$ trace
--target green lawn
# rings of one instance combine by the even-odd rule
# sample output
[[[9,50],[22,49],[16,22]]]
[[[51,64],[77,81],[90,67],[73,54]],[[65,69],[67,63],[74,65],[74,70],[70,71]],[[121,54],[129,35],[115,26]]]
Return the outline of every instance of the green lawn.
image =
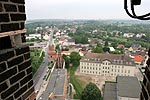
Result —
[[[40,57],[39,58],[41,51],[42,50],[32,50],[30,51],[31,61],[32,69],[33,75],[34,75],[41,64],[43,60],[44,54]]]
[[[70,69],[69,67],[70,75],[70,81],[73,85],[76,92],[76,96],[75,94],[74,99],[80,99],[82,91],[83,91],[84,87],[82,83],[74,74],[77,68],[78,67],[71,67]]]

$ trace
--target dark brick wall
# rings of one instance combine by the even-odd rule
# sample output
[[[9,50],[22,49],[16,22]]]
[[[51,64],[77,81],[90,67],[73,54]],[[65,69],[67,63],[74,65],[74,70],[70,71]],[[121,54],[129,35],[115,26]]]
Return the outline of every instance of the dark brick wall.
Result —
[[[24,42],[26,42],[25,35],[25,31],[22,30],[25,28],[26,13],[25,15],[25,0],[0,0],[0,100],[23,100],[27,99],[31,100],[30,97],[30,96],[34,94],[34,89],[32,77],[32,72],[30,56],[29,50],[29,46],[23,45]]]
[[[32,76],[31,60],[30,59],[29,47],[26,45],[22,45],[22,46],[14,48],[9,49],[0,53],[0,100],[18,100],[16,99],[24,100],[24,98],[29,98],[30,94],[32,94],[34,92]],[[29,91],[29,93],[26,92]]]
[[[11,31],[24,29],[24,23],[26,19],[25,8],[24,4],[25,4],[24,0],[1,0],[0,3],[0,33],[2,32],[6,32]]]

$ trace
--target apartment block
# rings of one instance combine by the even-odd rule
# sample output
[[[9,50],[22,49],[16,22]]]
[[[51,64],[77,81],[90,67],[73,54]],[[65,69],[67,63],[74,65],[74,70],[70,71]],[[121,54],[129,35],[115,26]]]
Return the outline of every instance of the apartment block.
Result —
[[[120,76],[134,76],[136,66],[135,68],[135,66],[134,61],[127,56],[126,56],[122,54],[119,55],[106,53],[102,54],[96,53],[87,53],[80,61],[80,73],[87,74],[95,75],[108,76],[113,76],[115,77],[119,75]]]
[[[25,44],[25,33],[26,31],[24,29],[26,17],[24,4],[25,4],[24,0],[1,0],[0,3],[0,100],[34,100],[35,98],[33,82],[32,77],[32,72],[30,55],[29,51],[29,46]]]

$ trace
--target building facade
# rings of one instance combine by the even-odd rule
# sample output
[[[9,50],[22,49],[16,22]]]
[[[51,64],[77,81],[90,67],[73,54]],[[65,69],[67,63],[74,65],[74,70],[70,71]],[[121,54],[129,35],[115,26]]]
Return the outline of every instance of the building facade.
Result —
[[[134,63],[130,58],[123,55],[118,55],[106,53],[105,54],[91,53],[87,53],[80,61],[80,73],[96,75],[107,76],[113,76],[115,77],[119,75],[120,76],[134,76],[135,71],[135,67],[136,68]]]
[[[26,18],[25,10],[25,6],[23,5],[25,4],[24,0],[1,0],[0,3],[0,100],[34,100],[35,98],[34,87],[32,77],[32,70],[31,63],[29,46],[25,44],[25,33],[24,26]]]
[[[147,62],[147,65],[145,69],[143,82],[141,83],[142,85],[142,90],[141,94],[140,98],[141,96],[140,100],[150,100],[150,48],[148,54],[149,58]]]

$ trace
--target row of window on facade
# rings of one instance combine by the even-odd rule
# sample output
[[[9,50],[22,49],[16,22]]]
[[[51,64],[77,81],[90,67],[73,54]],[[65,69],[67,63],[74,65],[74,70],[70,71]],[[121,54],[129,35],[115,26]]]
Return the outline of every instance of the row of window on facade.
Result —
[[[94,64],[94,63],[81,63],[82,66],[84,66],[84,65],[88,65],[88,66],[90,67],[90,66],[98,66],[101,67],[101,64]],[[119,66],[118,65],[111,65],[112,68],[124,68],[124,66],[120,66],[120,65]],[[91,65],[89,66],[89,65]],[[104,66],[102,65],[102,66]],[[103,67],[104,68],[104,67]]]
[[[89,74],[94,74],[101,75],[105,75],[105,76],[110,74],[109,71],[103,71],[103,73],[97,72],[98,71],[94,72],[96,71],[91,71],[81,70],[82,73]],[[119,75],[124,76],[122,75],[126,76],[129,76],[129,73],[120,73],[122,74],[116,73],[111,73],[111,76],[115,76]]]
[[[101,70],[101,68],[95,67],[89,66],[91,67],[87,66],[89,67],[83,66],[82,65],[82,70],[84,68],[85,69],[98,70],[98,69]],[[120,67],[121,66],[111,66],[112,70],[114,69],[112,68],[118,68],[118,71],[121,67],[123,70],[124,66]],[[102,69],[110,69],[110,67],[104,66],[103,65]]]

